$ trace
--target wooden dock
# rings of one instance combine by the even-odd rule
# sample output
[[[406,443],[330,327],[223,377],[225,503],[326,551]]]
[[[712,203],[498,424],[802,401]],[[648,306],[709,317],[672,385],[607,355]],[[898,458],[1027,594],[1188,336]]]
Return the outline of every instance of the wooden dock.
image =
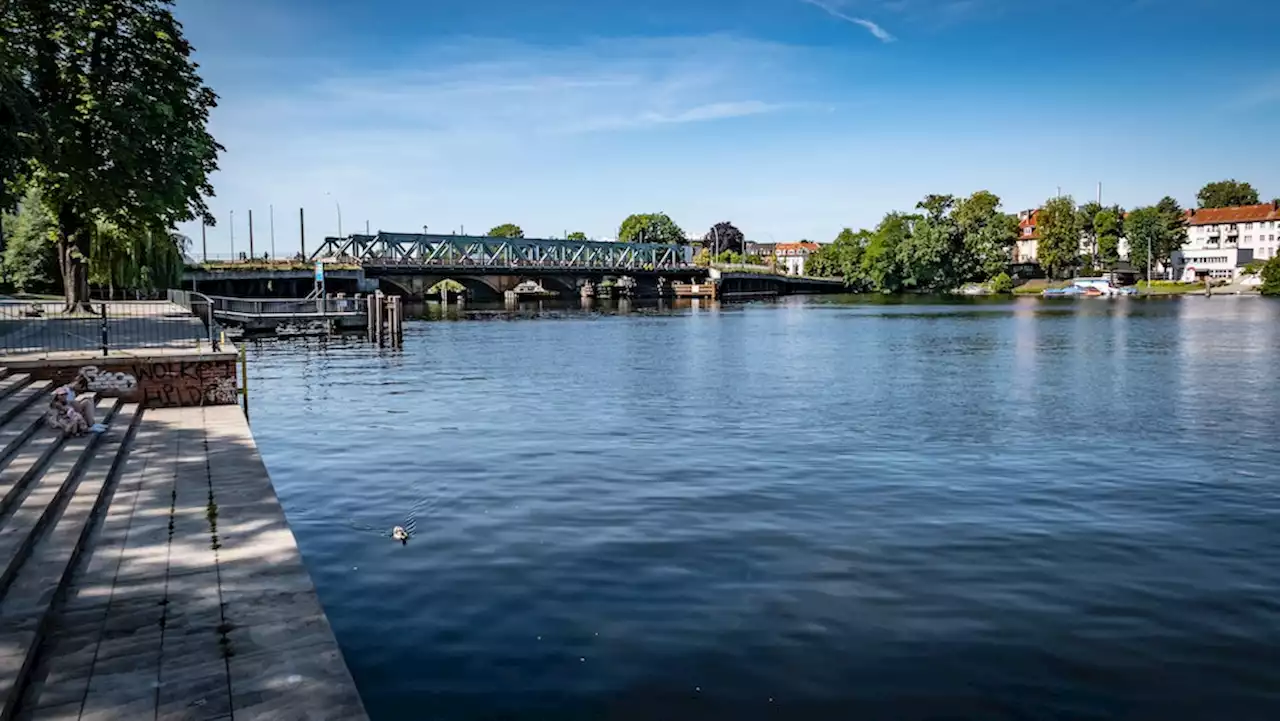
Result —
[[[0,719],[368,719],[239,406],[233,405],[148,409],[113,398],[97,400],[98,421],[108,424],[106,433],[66,439],[43,423],[51,382],[0,371]]]

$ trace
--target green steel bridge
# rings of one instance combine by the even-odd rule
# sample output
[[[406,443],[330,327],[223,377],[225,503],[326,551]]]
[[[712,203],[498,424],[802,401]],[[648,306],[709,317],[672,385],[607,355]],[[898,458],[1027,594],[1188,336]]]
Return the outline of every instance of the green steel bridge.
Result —
[[[465,271],[469,273],[522,273],[534,270],[575,273],[579,272],[629,274],[674,271],[682,274],[694,270],[691,247],[666,244],[533,239],[379,232],[375,235],[353,235],[343,238],[328,237],[311,255],[311,259],[358,265],[367,271],[400,271],[426,269],[433,271]]]

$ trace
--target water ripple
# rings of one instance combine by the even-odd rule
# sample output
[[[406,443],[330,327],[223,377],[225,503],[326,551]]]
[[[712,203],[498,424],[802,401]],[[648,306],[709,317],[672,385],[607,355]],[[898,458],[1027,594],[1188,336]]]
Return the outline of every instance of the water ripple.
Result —
[[[730,311],[627,316],[558,314],[506,323],[411,322],[401,350],[375,349],[354,341],[265,342],[251,346],[253,429],[367,706],[375,719],[1280,719],[1280,494],[1275,447],[1280,305],[1255,298],[1172,301],[872,304],[823,299],[754,304]],[[391,526],[408,524],[415,535],[405,547],[387,538]]]

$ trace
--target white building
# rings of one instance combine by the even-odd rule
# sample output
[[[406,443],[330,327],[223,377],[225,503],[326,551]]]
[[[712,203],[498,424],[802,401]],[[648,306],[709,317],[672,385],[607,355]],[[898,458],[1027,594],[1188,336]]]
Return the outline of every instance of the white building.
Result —
[[[1276,256],[1280,241],[1280,205],[1270,203],[1265,204],[1187,211],[1187,238],[1182,249],[1174,253],[1173,264],[1176,274],[1184,280],[1192,281],[1204,276],[1215,278],[1236,278],[1241,272],[1242,268],[1252,260],[1268,260]]]
[[[787,275],[803,275],[805,271],[805,264],[809,256],[820,248],[818,244],[810,241],[803,241],[794,243],[777,243],[774,251],[776,262],[776,267],[785,268]]]

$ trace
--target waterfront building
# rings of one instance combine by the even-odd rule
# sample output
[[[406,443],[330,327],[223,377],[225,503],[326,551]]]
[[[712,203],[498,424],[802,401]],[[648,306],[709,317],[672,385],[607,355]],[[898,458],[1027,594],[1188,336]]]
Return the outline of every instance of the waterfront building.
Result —
[[[803,275],[806,261],[810,255],[819,249],[818,243],[810,241],[803,241],[794,243],[777,243],[774,250],[777,267],[785,269],[786,275]]]
[[[1037,264],[1038,260],[1038,248],[1039,236],[1037,232],[1037,225],[1039,210],[1026,210],[1018,213],[1019,225],[1019,234],[1012,251],[1012,264],[1017,265]]]
[[[1190,282],[1203,277],[1232,279],[1239,276],[1245,265],[1254,260],[1268,260],[1276,256],[1280,233],[1280,204],[1272,203],[1221,208],[1191,210],[1187,212],[1187,237],[1181,250],[1174,253],[1172,261],[1177,276]]]

